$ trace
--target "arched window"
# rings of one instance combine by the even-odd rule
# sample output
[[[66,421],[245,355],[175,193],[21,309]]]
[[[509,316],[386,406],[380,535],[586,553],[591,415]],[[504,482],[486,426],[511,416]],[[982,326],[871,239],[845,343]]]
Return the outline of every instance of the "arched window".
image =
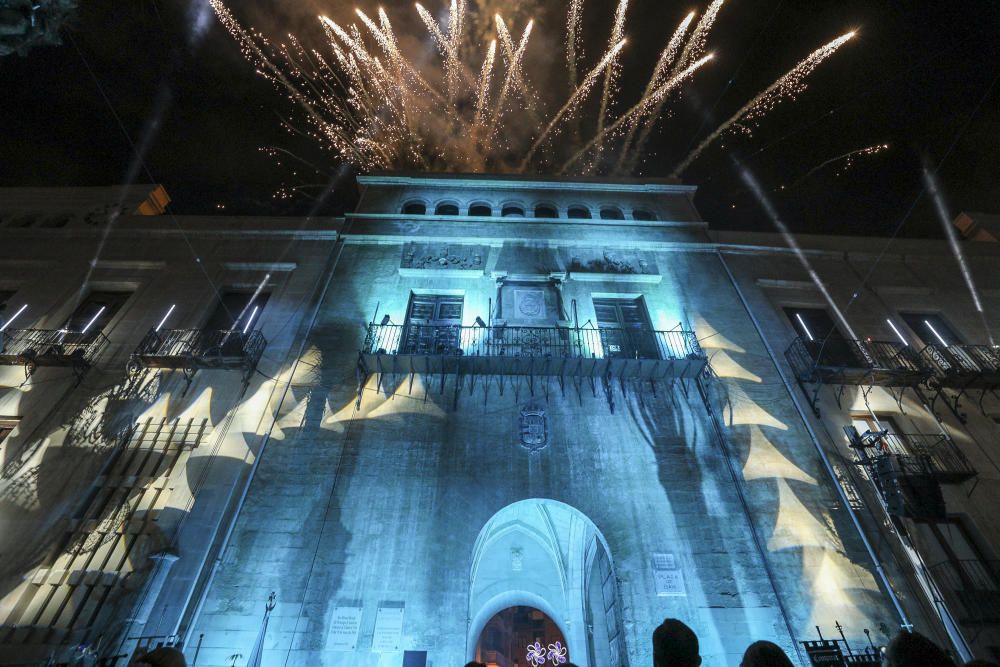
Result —
[[[621,209],[614,207],[605,207],[600,210],[600,218],[606,220],[624,220],[624,215]]]
[[[525,217],[525,211],[522,205],[514,204],[507,204],[503,206],[501,213],[502,217],[508,217],[521,218]]]
[[[492,208],[490,204],[482,202],[478,202],[470,205],[468,215],[476,217],[488,217],[492,216]]]
[[[412,200],[404,204],[402,208],[402,213],[409,215],[422,215],[426,214],[426,205],[422,202],[418,200]]]
[[[435,210],[435,215],[444,216],[457,216],[459,213],[459,209],[457,204],[450,202],[443,202],[438,204]]]
[[[560,217],[558,211],[554,206],[547,204],[540,204],[535,207],[534,214],[534,218],[553,219]]]
[[[635,209],[632,214],[633,220],[644,221],[653,221],[657,220],[656,214],[647,209]]]
[[[588,208],[581,206],[570,206],[567,212],[568,217],[572,219],[592,219],[592,214]]]

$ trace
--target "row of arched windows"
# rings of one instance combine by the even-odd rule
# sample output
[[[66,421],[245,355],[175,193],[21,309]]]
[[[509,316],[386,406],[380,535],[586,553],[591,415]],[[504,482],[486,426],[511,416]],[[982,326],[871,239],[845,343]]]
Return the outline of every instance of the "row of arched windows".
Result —
[[[508,218],[522,218],[529,217],[541,219],[557,219],[562,217],[559,210],[555,205],[544,203],[537,204],[531,210],[518,203],[509,203],[501,205],[498,216]],[[494,207],[486,202],[474,202],[467,208],[467,215],[473,217],[492,217],[496,215]],[[436,204],[432,214],[439,216],[457,216],[461,214],[459,203],[452,201],[443,201]],[[401,212],[406,215],[427,215],[429,211],[426,203],[421,200],[409,200],[402,207]],[[595,217],[591,208],[581,205],[572,205],[567,208],[565,217],[569,219],[591,219]],[[604,206],[597,210],[597,217],[606,220],[625,220],[626,216],[621,208],[613,206]],[[632,219],[642,221],[654,221],[658,219],[651,210],[641,208],[632,210]]]

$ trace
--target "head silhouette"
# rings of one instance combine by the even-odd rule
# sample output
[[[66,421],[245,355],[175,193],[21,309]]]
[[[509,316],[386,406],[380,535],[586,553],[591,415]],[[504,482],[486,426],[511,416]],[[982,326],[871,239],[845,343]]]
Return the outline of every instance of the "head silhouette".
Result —
[[[891,641],[886,650],[883,664],[887,667],[954,667],[954,663],[948,655],[932,641],[920,633],[904,631],[900,633]]]
[[[666,619],[653,631],[653,657],[654,667],[700,667],[701,659],[699,652],[699,643],[696,635],[687,625],[676,619]]]
[[[794,667],[791,661],[780,647],[772,642],[768,641],[757,641],[749,646],[746,650],[741,663],[741,667]]]

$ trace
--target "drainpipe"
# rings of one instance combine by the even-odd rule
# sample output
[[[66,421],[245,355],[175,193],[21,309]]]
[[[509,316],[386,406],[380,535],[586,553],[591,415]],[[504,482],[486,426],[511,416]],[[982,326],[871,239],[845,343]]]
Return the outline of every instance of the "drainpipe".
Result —
[[[197,623],[235,528],[261,460],[275,428],[278,417],[277,410],[272,418],[271,424],[257,452],[223,539],[212,563],[210,572],[183,635],[182,646],[187,646],[191,635]],[[306,345],[309,333],[314,327],[340,259],[344,247],[343,230],[338,236],[335,246],[331,253],[326,274],[326,279],[318,296],[308,324],[305,329],[299,329],[302,333],[294,363],[278,404],[279,408],[286,399]],[[183,611],[174,630],[174,634],[178,634],[183,620]],[[191,603],[189,598],[185,608]]]
[[[888,595],[900,619],[901,627],[912,627],[908,618],[895,592],[890,583],[882,565],[833,469],[825,450],[811,424],[803,407],[762,328],[721,251],[717,249],[716,254],[766,350],[786,389],[804,425],[830,479],[837,491],[838,495],[866,549],[881,583]]]

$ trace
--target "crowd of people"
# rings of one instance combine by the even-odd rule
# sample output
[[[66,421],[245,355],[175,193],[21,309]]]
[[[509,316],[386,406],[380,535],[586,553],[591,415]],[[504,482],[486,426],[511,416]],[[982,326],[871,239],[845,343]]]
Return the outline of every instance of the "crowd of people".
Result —
[[[884,650],[882,657],[883,667],[1000,667],[997,663],[981,660],[975,660],[959,665],[940,647],[919,632],[904,632],[897,635]],[[652,638],[653,650],[653,667],[700,667],[702,663],[698,638],[692,629],[678,619],[666,619],[654,630]],[[747,648],[741,660],[740,667],[794,667],[794,664],[781,647],[771,641],[756,641]],[[481,662],[468,662],[465,667],[487,667]],[[577,667],[572,663],[566,663],[561,667]]]

